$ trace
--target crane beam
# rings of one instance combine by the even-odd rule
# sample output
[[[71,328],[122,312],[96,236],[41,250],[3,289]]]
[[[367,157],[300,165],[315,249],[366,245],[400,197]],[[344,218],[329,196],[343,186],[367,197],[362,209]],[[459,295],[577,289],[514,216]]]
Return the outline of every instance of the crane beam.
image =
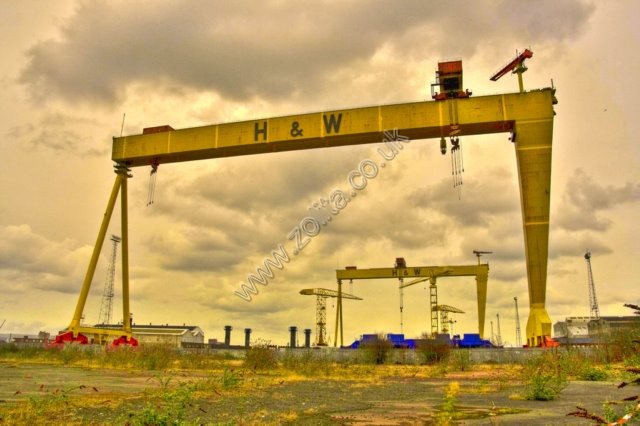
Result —
[[[336,278],[344,280],[349,279],[378,279],[401,278],[424,278],[452,276],[476,276],[480,274],[488,275],[489,268],[488,264],[483,264],[479,265],[436,266],[421,266],[401,268],[380,268],[358,269],[344,269],[336,270]],[[425,280],[416,279],[403,284],[402,287],[406,287],[416,284]]]
[[[113,138],[112,160],[130,167],[264,153],[382,142],[385,130],[397,129],[400,134],[413,140],[449,136],[453,125],[460,135],[475,135],[513,131],[515,121],[537,119],[552,119],[551,89],[544,89],[523,94],[511,94],[484,96],[435,102],[429,101],[338,110],[220,124],[176,130],[168,126],[162,126],[163,131]]]
[[[327,297],[334,297],[332,298],[342,297],[343,299],[362,300],[362,298],[343,292],[340,295],[337,290],[332,290],[320,288],[313,288],[311,289],[304,289],[300,291],[300,295],[313,295]]]

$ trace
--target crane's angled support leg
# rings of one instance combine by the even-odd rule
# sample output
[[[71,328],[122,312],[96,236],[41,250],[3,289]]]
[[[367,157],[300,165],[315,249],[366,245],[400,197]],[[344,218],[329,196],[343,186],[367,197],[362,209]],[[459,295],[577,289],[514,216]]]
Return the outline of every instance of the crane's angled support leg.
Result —
[[[123,180],[121,175],[117,174],[114,184],[101,225],[94,247],[93,252],[84,279],[72,320],[68,328],[69,331],[73,332],[73,336],[77,337],[84,308],[99,257],[104,241],[120,188]]]
[[[478,318],[479,334],[481,339],[484,339],[485,316],[486,308],[487,291],[488,273],[488,265],[485,270],[480,270],[476,276],[477,290],[477,304]]]
[[[552,145],[553,120],[552,116],[547,119],[517,121],[515,125],[516,138],[516,153],[518,168],[522,209],[529,296],[530,302],[530,310],[527,326],[527,343],[529,347],[541,346],[544,336],[551,336],[551,321],[545,306],[548,250]]]

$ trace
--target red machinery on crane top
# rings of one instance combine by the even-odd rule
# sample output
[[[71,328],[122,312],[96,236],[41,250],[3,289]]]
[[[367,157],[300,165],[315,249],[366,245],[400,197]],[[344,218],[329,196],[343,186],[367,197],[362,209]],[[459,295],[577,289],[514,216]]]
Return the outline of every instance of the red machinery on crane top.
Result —
[[[438,62],[438,69],[436,72],[436,82],[431,84],[431,92],[433,100],[444,100],[454,98],[468,98],[472,93],[468,90],[463,90],[463,83],[462,60],[454,60],[456,61]],[[438,93],[435,92],[435,88],[439,89]]]
[[[522,65],[525,59],[533,58],[533,53],[530,49],[525,49],[524,51],[516,56],[516,58],[511,61],[492,76],[489,80],[496,81],[503,76],[508,73],[516,69]]]

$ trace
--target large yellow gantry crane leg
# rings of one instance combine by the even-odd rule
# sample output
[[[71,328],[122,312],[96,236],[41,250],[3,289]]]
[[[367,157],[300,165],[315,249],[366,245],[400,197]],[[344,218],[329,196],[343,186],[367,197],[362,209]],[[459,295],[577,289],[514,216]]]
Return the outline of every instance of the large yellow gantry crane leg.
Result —
[[[530,311],[527,326],[527,346],[532,347],[541,345],[544,336],[551,336],[551,320],[545,308],[547,272],[549,229],[550,195],[553,120],[532,119],[515,122],[516,153],[521,199],[527,268]]]
[[[545,298],[548,246],[551,155],[553,120],[554,89],[548,88],[528,92],[358,108],[337,110],[175,130],[167,126],[156,128],[139,135],[114,137],[112,159],[121,167],[155,166],[159,164],[244,155],[381,142],[384,138],[384,131],[397,130],[398,134],[414,140],[446,137],[453,134],[459,136],[511,132],[515,143],[519,177],[530,301],[530,312],[527,328],[528,345],[535,346],[551,333],[551,322],[545,307]],[[94,265],[84,281],[78,306],[69,330],[78,330],[79,314],[83,308]],[[127,246],[123,235],[123,262],[126,257]]]

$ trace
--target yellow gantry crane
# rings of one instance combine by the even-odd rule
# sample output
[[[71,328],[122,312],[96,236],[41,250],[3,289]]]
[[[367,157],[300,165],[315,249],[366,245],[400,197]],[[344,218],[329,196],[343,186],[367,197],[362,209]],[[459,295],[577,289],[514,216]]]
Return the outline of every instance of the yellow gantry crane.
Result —
[[[129,294],[127,199],[127,180],[132,177],[130,168],[146,166],[155,170],[162,164],[226,157],[382,142],[386,131],[397,130],[398,134],[413,140],[466,136],[497,133],[510,133],[515,149],[520,190],[529,294],[529,318],[527,324],[527,341],[530,346],[538,346],[545,336],[551,336],[551,322],[545,306],[548,251],[552,140],[554,115],[555,88],[548,88],[504,94],[472,97],[470,92],[462,90],[462,63],[453,76],[441,75],[438,84],[441,92],[433,96],[434,100],[371,107],[330,110],[321,112],[259,119],[175,130],[168,125],[146,129],[140,134],[113,138],[112,159],[115,163],[116,179],[112,190],[71,322],[59,340],[77,341],[83,333],[101,341],[113,335],[129,342],[131,337]],[[80,322],[98,259],[119,191],[121,199],[122,245],[123,326],[121,330],[107,330],[81,326]]]
[[[431,334],[435,335],[438,331],[438,316],[437,279],[441,277],[453,277],[474,276],[476,280],[478,319],[478,328],[481,339],[484,335],[484,330],[489,264],[446,266],[423,266],[407,267],[403,258],[397,258],[394,268],[378,268],[362,269],[352,266],[335,271],[338,284],[338,290],[340,294],[343,280],[392,279],[399,279],[399,290],[428,280],[430,284],[430,296]],[[334,345],[337,345],[338,331],[340,335],[340,345],[343,345],[342,328],[338,329],[336,322],[336,332]],[[404,279],[415,278],[405,284]],[[341,312],[339,298],[337,312]]]
[[[343,293],[333,290],[318,288],[314,288],[310,289],[304,289],[300,291],[300,295],[313,295],[317,296],[316,301],[316,337],[315,346],[328,346],[326,327],[326,304],[327,298],[338,298],[338,302],[341,307],[341,299],[364,300],[361,298],[347,293]],[[340,316],[340,321],[342,321],[342,316]]]

